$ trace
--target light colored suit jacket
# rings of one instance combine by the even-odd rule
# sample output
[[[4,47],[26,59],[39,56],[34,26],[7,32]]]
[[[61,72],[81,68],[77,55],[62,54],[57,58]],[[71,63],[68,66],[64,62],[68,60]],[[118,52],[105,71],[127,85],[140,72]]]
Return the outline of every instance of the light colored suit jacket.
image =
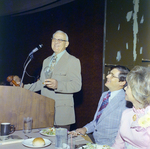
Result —
[[[106,95],[108,92],[108,91],[103,93],[98,104],[98,107],[94,117],[93,121],[92,121],[83,127],[87,127],[88,131],[86,132],[89,133],[93,132],[93,136],[97,144],[106,145],[106,144],[111,146],[114,142],[117,135],[117,134],[119,127],[122,113],[126,108],[126,106],[125,93],[123,89],[122,89],[110,102],[104,110],[102,114],[97,123],[96,123],[95,119],[96,120],[97,113],[102,103],[103,99]]]
[[[75,117],[74,106],[73,93],[77,92],[81,90],[81,67],[79,59],[78,59],[71,55],[66,51],[59,60],[54,68],[52,78],[57,80],[58,82],[58,88],[55,90],[47,88],[46,86],[41,83],[44,82],[45,78],[44,72],[44,68],[49,65],[51,58],[51,56],[45,59],[43,63],[42,69],[40,77],[40,80],[35,83],[31,84],[24,85],[24,88],[28,89],[32,91],[37,91],[41,90],[41,94],[47,97],[51,98],[55,100],[55,120],[54,124],[57,125],[68,125],[74,123],[75,123]]]

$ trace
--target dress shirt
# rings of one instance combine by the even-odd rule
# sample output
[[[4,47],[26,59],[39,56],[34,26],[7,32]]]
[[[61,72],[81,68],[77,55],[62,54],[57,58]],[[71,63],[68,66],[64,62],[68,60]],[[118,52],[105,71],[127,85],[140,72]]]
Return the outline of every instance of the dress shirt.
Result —
[[[59,60],[66,51],[66,50],[62,51],[61,53],[57,54],[57,58],[55,64],[56,65],[57,64]],[[54,55],[55,57],[55,52],[54,54],[53,52],[52,57],[50,61],[49,65],[50,67],[52,62]]]
[[[109,99],[109,102],[119,93],[122,89],[119,90],[111,92]]]

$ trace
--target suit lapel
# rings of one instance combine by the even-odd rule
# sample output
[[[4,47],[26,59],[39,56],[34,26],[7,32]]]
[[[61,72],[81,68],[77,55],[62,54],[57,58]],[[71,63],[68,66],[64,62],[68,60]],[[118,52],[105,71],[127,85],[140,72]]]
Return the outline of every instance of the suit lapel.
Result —
[[[102,104],[104,98],[108,92],[104,92],[102,95],[98,104],[97,111],[96,111],[94,119],[96,119],[98,112],[98,111],[100,108]]]
[[[49,56],[46,61],[45,60],[44,67],[45,67],[49,66],[52,56]]]
[[[110,116],[108,115],[118,107],[118,104],[121,98],[122,100],[122,97],[121,97],[124,91],[123,90],[119,92],[111,101],[104,110],[106,111],[104,112],[103,113],[99,119],[97,123],[101,122],[104,118]]]

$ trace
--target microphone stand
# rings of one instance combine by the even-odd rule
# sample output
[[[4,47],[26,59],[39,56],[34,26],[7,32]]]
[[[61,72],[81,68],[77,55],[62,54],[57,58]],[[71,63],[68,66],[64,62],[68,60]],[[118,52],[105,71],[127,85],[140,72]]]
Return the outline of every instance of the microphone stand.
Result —
[[[31,61],[33,58],[33,54],[29,56],[30,58],[28,62],[26,64],[24,68],[23,74],[21,79],[20,86],[21,88],[23,80],[26,70],[26,69],[28,65]]]

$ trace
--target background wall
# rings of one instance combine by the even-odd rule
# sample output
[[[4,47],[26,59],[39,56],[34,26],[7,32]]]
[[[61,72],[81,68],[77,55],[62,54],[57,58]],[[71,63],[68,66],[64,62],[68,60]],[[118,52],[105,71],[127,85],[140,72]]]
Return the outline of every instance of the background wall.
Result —
[[[123,0],[122,1],[116,0],[107,0],[106,18],[105,35],[104,43],[105,47],[104,56],[104,63],[105,74],[107,73],[109,66],[114,65],[122,65],[126,66],[130,69],[132,69],[135,65],[150,66],[150,45],[149,43],[150,35],[149,31],[150,17],[149,9],[150,5],[150,1],[140,0],[129,0],[131,1]],[[104,78],[104,83],[105,81],[105,76]],[[106,87],[105,90],[107,90]]]
[[[104,3],[104,0],[92,0],[86,0],[78,1],[78,0],[68,4],[49,10],[38,13],[27,15],[13,17],[11,16],[0,17],[0,69],[1,67],[0,80],[1,84],[9,85],[6,81],[7,76],[12,75],[16,75],[22,76],[23,68],[24,63],[29,53],[37,46],[42,43],[44,45],[43,48],[34,54],[34,58],[28,66],[26,71],[31,75],[36,78],[31,78],[25,75],[24,79],[24,83],[29,83],[34,81],[38,78],[42,64],[43,60],[47,57],[52,54],[51,45],[50,47],[52,34],[59,29],[65,31],[68,35],[70,40],[70,44],[67,50],[73,55],[80,59],[81,63],[82,71],[82,81],[83,85],[81,91],[75,95],[76,124],[72,126],[72,128],[81,127],[92,120],[101,94],[102,86],[102,68],[103,46]]]

